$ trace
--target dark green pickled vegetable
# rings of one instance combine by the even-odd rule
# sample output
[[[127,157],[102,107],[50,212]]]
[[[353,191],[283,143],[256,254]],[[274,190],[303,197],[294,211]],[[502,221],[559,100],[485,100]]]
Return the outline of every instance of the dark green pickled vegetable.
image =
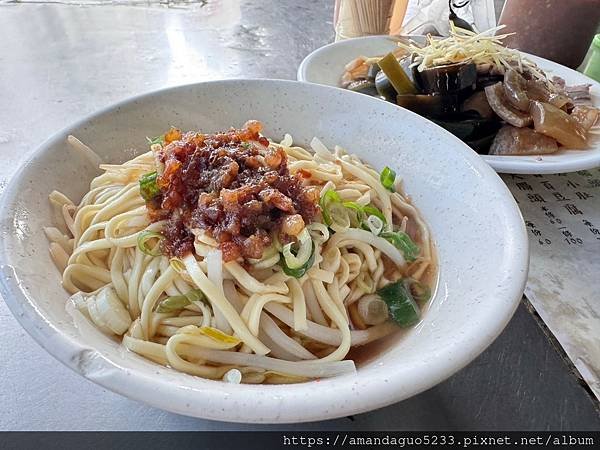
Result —
[[[442,127],[462,140],[477,152],[481,154],[487,154],[492,141],[502,124],[495,116],[490,118],[481,117],[476,111],[466,111],[461,113],[441,118],[430,118],[430,120]]]
[[[472,112],[476,113],[483,118],[488,119],[492,119],[495,115],[488,102],[485,92],[481,91],[477,91],[463,102],[461,109],[461,111],[466,112]]]
[[[435,123],[442,127],[462,140],[466,140],[467,139],[474,134],[477,127],[480,123],[482,119],[430,119]]]
[[[402,327],[408,327],[417,323],[420,319],[420,310],[409,289],[401,279],[385,286],[377,291],[378,296],[387,304],[391,316],[394,321]]]
[[[495,75],[483,74],[479,74],[476,81],[476,90],[483,90],[487,86],[493,85],[499,82],[503,82],[503,75]]]
[[[396,99],[397,104],[420,115],[428,117],[439,117],[458,112],[460,108],[460,101],[458,96],[453,94],[443,95],[417,94],[406,94],[402,95],[398,95]]]
[[[475,142],[494,134],[498,131],[502,124],[501,122],[492,118],[490,119],[484,118],[473,112],[467,112],[458,114],[441,119],[435,118],[429,119],[467,143],[471,142]],[[485,142],[482,142],[477,145],[476,151],[481,146],[485,146]]]
[[[393,53],[389,53],[378,61],[378,65],[385,74],[394,88],[397,94],[413,94],[417,92],[416,88],[396,58]]]
[[[464,90],[473,91],[475,85],[477,81],[477,73],[475,64],[471,63],[458,63],[434,67],[419,71],[416,66],[413,69],[413,76],[416,84],[424,93],[437,94],[450,94],[457,93]]]

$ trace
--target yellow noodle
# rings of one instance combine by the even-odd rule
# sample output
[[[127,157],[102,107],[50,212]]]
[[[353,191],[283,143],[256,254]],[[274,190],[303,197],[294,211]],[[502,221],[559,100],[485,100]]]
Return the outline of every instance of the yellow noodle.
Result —
[[[83,301],[82,314],[107,333],[111,322],[100,316],[105,310],[96,303],[108,297],[99,295],[109,288],[126,308],[128,331],[122,335],[123,345],[132,352],[172,369],[212,379],[220,379],[231,368],[239,369],[244,383],[285,383],[307,381],[305,374],[315,374],[315,364],[321,364],[331,374],[351,368],[345,359],[351,346],[364,344],[393,332],[397,328],[389,322],[362,330],[350,331],[352,325],[346,308],[366,294],[399,278],[409,276],[421,281],[434,270],[436,262],[429,230],[416,209],[402,192],[400,180],[395,183],[400,192],[392,193],[383,188],[374,169],[337,146],[332,153],[315,138],[311,145],[316,154],[294,144],[287,134],[281,144],[271,143],[271,147],[284,149],[290,172],[309,171],[311,176],[304,181],[318,188],[322,195],[332,188],[342,200],[380,207],[390,230],[417,230],[421,250],[416,260],[407,266],[398,251],[385,240],[359,228],[331,234],[326,225],[318,221],[305,225],[314,245],[314,263],[301,278],[294,278],[282,271],[281,246],[274,246],[259,259],[224,263],[222,277],[216,276],[216,283],[208,279],[205,256],[218,249],[220,243],[204,230],[193,228],[195,254],[169,261],[166,255],[147,255],[138,246],[138,236],[145,231],[162,232],[166,221],[150,222],[145,202],[141,197],[138,179],[144,174],[159,169],[153,152],[160,150],[160,145],[122,164],[100,164],[104,173],[91,181],[89,190],[77,206],[65,195],[54,190],[49,197],[57,223],[44,229],[49,241],[50,255],[63,275],[63,285],[69,293],[86,292],[91,300]],[[91,150],[70,136],[70,142],[96,160]],[[217,314],[228,326],[215,328]],[[93,310],[95,319],[85,309],[88,303]],[[180,305],[170,310],[168,304]]]

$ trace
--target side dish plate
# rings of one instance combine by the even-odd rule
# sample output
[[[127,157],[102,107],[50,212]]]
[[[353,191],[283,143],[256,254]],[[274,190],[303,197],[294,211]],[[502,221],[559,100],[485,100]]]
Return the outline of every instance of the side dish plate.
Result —
[[[346,40],[333,43],[320,48],[311,53],[302,61],[297,73],[297,80],[337,87],[345,65],[350,61],[360,55],[369,56],[382,55],[396,48],[395,42],[387,36],[372,36]],[[600,166],[600,139],[595,135],[591,140],[590,147],[585,150],[562,150],[556,153],[542,156],[504,156],[482,155],[483,159],[499,173],[528,174],[543,174],[569,172],[587,169]],[[568,85],[591,84],[592,101],[594,105],[600,106],[600,84],[578,72],[537,56],[527,54],[525,55],[550,75],[563,77]],[[357,115],[361,114],[356,110]]]

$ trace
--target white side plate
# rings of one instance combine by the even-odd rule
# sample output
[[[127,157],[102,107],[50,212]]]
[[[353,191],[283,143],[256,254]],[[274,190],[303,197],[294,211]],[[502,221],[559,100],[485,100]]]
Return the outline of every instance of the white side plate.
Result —
[[[360,55],[373,56],[384,54],[390,51],[396,47],[394,41],[386,36],[371,36],[341,41],[327,45],[316,50],[307,56],[302,62],[298,70],[297,79],[301,81],[316,83],[337,87],[345,65],[350,61]],[[543,174],[569,172],[587,169],[600,166],[600,139],[592,136],[590,148],[583,150],[563,150],[554,154],[539,156],[500,156],[482,155],[482,158],[498,172],[503,173],[528,174]],[[592,97],[594,105],[600,105],[600,84],[578,72],[548,60],[532,55],[526,54],[529,58],[550,75],[555,75],[564,78],[568,85],[584,84],[588,83],[592,84]]]

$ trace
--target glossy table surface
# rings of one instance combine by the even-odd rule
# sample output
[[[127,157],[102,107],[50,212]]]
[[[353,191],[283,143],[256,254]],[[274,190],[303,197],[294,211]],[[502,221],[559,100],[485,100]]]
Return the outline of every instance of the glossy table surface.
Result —
[[[50,134],[87,114],[129,96],[167,86],[221,78],[260,77],[293,79],[302,57],[332,40],[332,1],[223,1],[143,3],[130,7],[100,0],[92,5],[69,5],[47,2],[0,2],[0,193],[16,168]],[[409,400],[367,414],[325,422],[287,426],[282,428],[324,430],[345,429],[364,430],[445,429],[515,430],[538,429],[600,430],[600,417],[596,404],[558,352],[532,313],[522,303],[510,324],[494,344],[468,367],[436,387]],[[278,429],[282,427],[230,424],[199,420],[160,411],[107,391],[63,367],[32,340],[12,316],[4,302],[0,300],[0,430],[189,430]]]

